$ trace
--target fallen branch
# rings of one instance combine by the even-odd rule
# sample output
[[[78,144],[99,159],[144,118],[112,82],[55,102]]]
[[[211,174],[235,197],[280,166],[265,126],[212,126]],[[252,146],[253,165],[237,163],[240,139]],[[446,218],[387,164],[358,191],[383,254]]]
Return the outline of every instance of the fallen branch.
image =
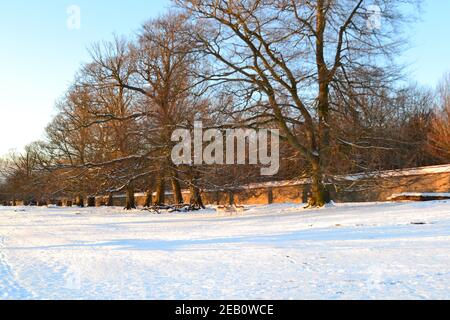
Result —
[[[177,205],[156,205],[144,208],[143,210],[146,211],[157,214],[161,214],[161,211],[168,211],[169,213],[178,212],[187,212],[198,211],[202,209],[202,208],[196,205],[186,204],[179,204]]]

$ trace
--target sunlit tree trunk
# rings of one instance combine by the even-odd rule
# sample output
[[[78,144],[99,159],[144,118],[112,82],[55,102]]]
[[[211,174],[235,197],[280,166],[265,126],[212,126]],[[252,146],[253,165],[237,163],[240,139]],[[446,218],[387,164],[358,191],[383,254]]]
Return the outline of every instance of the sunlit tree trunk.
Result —
[[[75,202],[76,204],[76,206],[83,208],[85,206],[84,203],[84,197],[82,195],[78,195],[76,198]]]
[[[158,175],[156,186],[156,194],[155,205],[164,205],[165,201],[165,181],[163,177],[159,176]]]
[[[149,188],[146,192],[145,207],[147,207],[147,208],[152,206],[153,204],[153,192],[152,188]]]
[[[174,203],[177,204],[181,204],[184,202],[183,200],[181,188],[180,184],[176,176],[171,177],[172,189],[174,196]]]
[[[133,186],[128,186],[126,190],[126,204],[125,209],[128,210],[136,209],[135,196],[135,190]]]

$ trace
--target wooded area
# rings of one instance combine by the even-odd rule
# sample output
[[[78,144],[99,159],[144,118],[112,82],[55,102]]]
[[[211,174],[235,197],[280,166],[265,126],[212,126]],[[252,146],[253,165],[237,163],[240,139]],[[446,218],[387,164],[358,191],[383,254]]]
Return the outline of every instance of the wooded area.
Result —
[[[310,206],[319,207],[330,201],[327,188],[337,175],[450,163],[450,74],[445,75],[438,89],[430,89],[414,84],[397,58],[407,45],[403,29],[415,18],[402,13],[401,4],[417,5],[418,1],[379,0],[383,15],[381,28],[369,28],[367,22],[371,14],[363,0],[248,0],[232,1],[210,0],[176,0],[170,12],[143,25],[137,36],[115,37],[115,41],[98,43],[91,47],[91,62],[82,66],[64,97],[57,104],[58,113],[46,129],[46,139],[29,144],[22,153],[12,153],[1,161],[0,171],[3,179],[0,189],[0,201],[24,200],[28,203],[37,203],[64,196],[73,198],[78,206],[92,196],[109,194],[111,201],[114,194],[127,193],[127,209],[135,208],[134,195],[137,191],[148,193],[147,206],[164,206],[166,190],[172,190],[176,204],[183,204],[182,189],[190,190],[192,208],[202,208],[201,189],[225,190],[246,183],[293,179],[308,177],[312,182]],[[176,143],[171,140],[175,129],[193,129],[195,121],[202,121],[204,128],[267,128],[280,130],[280,172],[274,177],[261,176],[258,165],[227,165],[211,164],[173,165],[171,152]]]

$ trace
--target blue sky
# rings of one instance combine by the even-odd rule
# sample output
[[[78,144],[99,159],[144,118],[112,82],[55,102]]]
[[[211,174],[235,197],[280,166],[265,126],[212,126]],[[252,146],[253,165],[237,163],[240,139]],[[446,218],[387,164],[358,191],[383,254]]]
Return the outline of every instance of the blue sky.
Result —
[[[111,39],[113,33],[120,35],[128,35],[138,30],[141,24],[150,18],[164,12],[170,4],[170,0],[90,0],[44,0],[40,1],[22,0],[0,0],[0,138],[0,156],[12,149],[20,149],[28,143],[42,138],[44,128],[55,113],[55,101],[62,96],[82,63],[90,60],[87,49],[93,42]],[[450,33],[450,1],[434,0],[425,0],[423,19],[410,31],[412,48],[405,53],[404,61],[411,64],[412,78],[422,84],[434,86],[445,71],[450,71],[450,44],[448,33]],[[77,5],[81,10],[81,29],[71,31],[67,26],[68,15],[67,8],[71,5]]]
[[[28,143],[42,138],[45,127],[55,113],[55,101],[62,96],[82,63],[89,61],[88,47],[94,42],[111,39],[113,33],[120,35],[127,35],[137,31],[142,23],[148,19],[163,12],[169,4],[169,0],[74,0],[70,1],[52,0],[35,1],[31,0],[0,0],[0,140],[0,157],[12,149],[20,149]],[[69,30],[67,23],[69,16],[66,9],[72,5],[77,5],[81,10],[80,30]]]
[[[446,0],[424,0],[424,4],[420,16],[420,21],[412,26],[409,32],[410,36],[411,49],[406,52],[403,59],[406,63],[410,63],[411,79],[416,81],[424,85],[435,86],[442,77],[444,73],[450,71],[450,1]]]

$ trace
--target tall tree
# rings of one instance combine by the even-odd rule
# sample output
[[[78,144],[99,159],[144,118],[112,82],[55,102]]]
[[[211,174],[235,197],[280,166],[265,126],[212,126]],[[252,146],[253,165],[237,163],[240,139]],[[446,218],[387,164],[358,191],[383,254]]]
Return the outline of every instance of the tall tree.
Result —
[[[152,154],[160,159],[154,161],[155,171],[159,171],[157,182],[157,189],[161,195],[157,197],[157,204],[164,200],[161,192],[164,192],[166,177],[170,182],[174,196],[174,201],[179,203],[183,201],[181,189],[179,168],[175,167],[171,161],[171,150],[174,145],[171,140],[172,132],[178,127],[190,127],[196,117],[201,116],[204,104],[199,93],[201,86],[195,86],[196,82],[193,70],[199,67],[200,63],[187,36],[190,26],[187,18],[183,15],[170,13],[157,19],[152,20],[145,24],[135,44],[130,45],[120,44],[113,45],[114,50],[109,49],[111,45],[94,48],[93,55],[95,68],[93,74],[102,83],[109,83],[113,86],[125,92],[131,92],[140,96],[142,112],[144,116],[141,134],[144,140],[143,146],[152,146]]]
[[[309,162],[313,195],[311,206],[323,206],[328,199],[325,184],[327,170],[332,164],[329,141],[332,129],[330,119],[333,115],[333,102],[329,100],[332,91],[346,97],[353,97],[359,88],[371,88],[376,91],[383,84],[392,80],[398,73],[398,68],[392,63],[402,44],[398,36],[401,32],[398,26],[405,20],[398,7],[406,1],[394,0],[382,0],[377,2],[346,0],[337,1],[323,0],[243,0],[226,1],[218,0],[175,0],[203,28],[192,31],[193,39],[204,53],[215,61],[215,69],[204,77],[209,81],[228,82],[233,87],[237,96],[241,96],[246,102],[239,101],[241,110],[251,115],[252,123],[259,120],[265,124],[270,116],[280,129],[284,139]],[[370,23],[373,13],[369,4],[377,4],[382,14],[380,25]]]

